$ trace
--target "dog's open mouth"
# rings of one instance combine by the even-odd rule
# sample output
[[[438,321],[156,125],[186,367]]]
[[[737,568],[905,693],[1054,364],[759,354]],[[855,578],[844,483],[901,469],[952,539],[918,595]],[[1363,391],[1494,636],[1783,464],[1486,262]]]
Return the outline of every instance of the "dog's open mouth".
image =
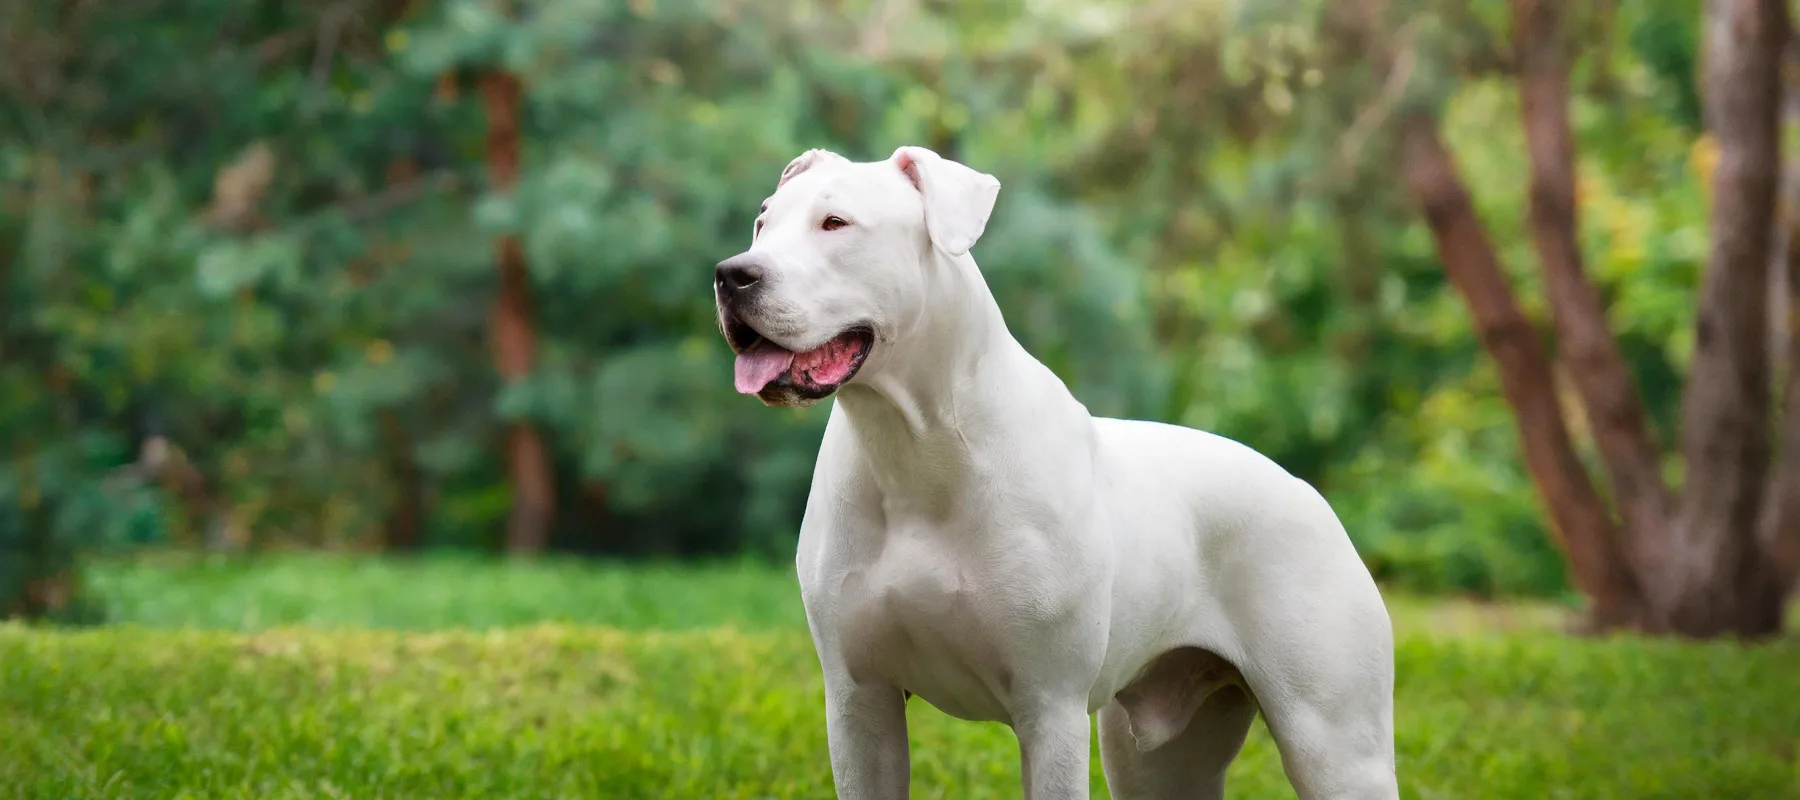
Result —
[[[855,375],[872,349],[874,338],[872,331],[866,326],[851,327],[816,348],[801,352],[790,351],[763,337],[747,324],[732,317],[726,320],[725,335],[736,353],[735,386],[740,393],[757,395],[767,402],[813,401],[829,396]]]

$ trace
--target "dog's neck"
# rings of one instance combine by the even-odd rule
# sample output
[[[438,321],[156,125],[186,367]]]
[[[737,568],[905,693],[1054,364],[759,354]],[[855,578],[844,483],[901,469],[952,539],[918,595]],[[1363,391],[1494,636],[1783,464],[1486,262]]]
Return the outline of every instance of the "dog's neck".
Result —
[[[1049,370],[1035,360],[1010,333],[999,307],[972,258],[936,254],[926,273],[932,300],[904,332],[903,357],[888,361],[872,374],[840,390],[837,405],[884,488],[941,496],[983,483],[984,472],[1006,468],[1058,434],[1086,436],[1088,415]],[[984,447],[1002,452],[983,455]]]
[[[953,258],[934,251],[924,271],[930,299],[914,318],[897,324],[891,351],[878,370],[844,389],[840,396],[847,412],[861,422],[899,425],[910,438],[924,438],[956,426],[958,407],[966,407],[982,379],[981,371],[1019,348],[1005,324],[996,301],[970,257]]]

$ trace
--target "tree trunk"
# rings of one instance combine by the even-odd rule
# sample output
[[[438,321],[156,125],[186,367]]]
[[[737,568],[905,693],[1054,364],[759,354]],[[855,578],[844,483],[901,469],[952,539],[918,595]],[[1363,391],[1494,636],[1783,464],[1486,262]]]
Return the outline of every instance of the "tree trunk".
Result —
[[[513,495],[506,540],[507,551],[516,554],[539,552],[546,546],[555,503],[554,480],[546,447],[534,426],[525,420],[509,423],[506,433],[508,474]],[[533,369],[537,346],[528,276],[521,244],[515,235],[505,235],[498,243],[499,288],[491,319],[492,346],[497,372],[509,384],[525,379]],[[522,89],[516,76],[494,71],[483,76],[481,88],[487,119],[486,153],[494,189],[504,191],[516,186],[519,172],[520,151],[518,123]]]
[[[1560,17],[1564,0],[1513,0],[1513,43],[1522,103],[1522,115],[1531,165],[1529,221],[1554,319],[1557,348],[1586,412],[1624,524],[1623,551],[1638,578],[1649,581],[1667,561],[1669,524],[1674,502],[1661,473],[1661,452],[1651,432],[1639,389],[1612,334],[1600,294],[1586,276],[1578,236],[1575,147],[1569,113],[1569,63],[1564,48]]]
[[[1775,570],[1783,597],[1792,593],[1800,579],[1800,160],[1785,158],[1775,235],[1775,257],[1771,259],[1771,323],[1769,327],[1777,351],[1771,359],[1772,368],[1785,371],[1778,459],[1766,494],[1760,527],[1761,542]],[[1789,125],[1800,121],[1800,43],[1790,37],[1783,60],[1783,116]]]
[[[1780,582],[1769,559],[1763,558],[1758,527],[1771,449],[1766,287],[1779,160],[1779,58],[1789,30],[1785,0],[1708,0],[1705,6],[1703,87],[1706,127],[1719,144],[1719,162],[1712,181],[1711,247],[1697,315],[1694,357],[1683,396],[1682,445],[1687,473],[1676,527],[1679,551],[1669,555],[1669,577],[1651,585],[1653,602],[1670,610],[1676,631],[1691,636],[1762,636],[1779,632],[1782,613]]]
[[[425,504],[423,475],[415,457],[413,438],[396,411],[384,409],[377,414],[395,486],[395,498],[383,526],[384,549],[393,552],[409,552],[418,550],[423,542]]]
[[[1793,311],[1800,310],[1800,162],[1790,160],[1784,168],[1780,224],[1784,246],[1780,260],[1785,279],[1782,292],[1786,299],[1784,307],[1788,312],[1774,328],[1786,341],[1784,366],[1786,371],[1780,437],[1780,455],[1771,478],[1759,526],[1761,542],[1779,580],[1779,594],[1785,596],[1793,592],[1800,569],[1800,323]]]
[[[1791,341],[1789,318],[1791,298],[1788,287],[1790,253],[1794,228],[1792,217],[1796,209],[1795,202],[1800,196],[1800,174],[1796,174],[1796,164],[1784,154],[1782,178],[1777,200],[1776,219],[1772,231],[1767,294],[1769,301],[1769,360],[1771,372],[1779,384],[1785,375]],[[1783,53],[1781,67],[1783,93],[1780,113],[1782,141],[1800,119],[1800,41],[1790,36]]]
[[[1400,158],[1406,186],[1429,226],[1448,277],[1470,306],[1481,341],[1498,365],[1502,389],[1514,411],[1527,468],[1546,505],[1553,528],[1567,556],[1577,586],[1593,600],[1592,624],[1601,629],[1639,624],[1640,591],[1620,556],[1619,532],[1572,445],[1555,390],[1553,373],[1537,334],[1516,301],[1451,156],[1439,138],[1435,119],[1413,112],[1401,120]]]

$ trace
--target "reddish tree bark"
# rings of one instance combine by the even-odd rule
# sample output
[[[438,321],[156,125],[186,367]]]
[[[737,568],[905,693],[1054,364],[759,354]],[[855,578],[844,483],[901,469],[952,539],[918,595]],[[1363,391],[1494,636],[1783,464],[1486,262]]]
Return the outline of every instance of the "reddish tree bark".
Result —
[[[1531,165],[1529,222],[1553,315],[1558,351],[1585,410],[1624,524],[1623,550],[1635,573],[1647,580],[1667,563],[1669,518],[1674,502],[1661,473],[1661,451],[1653,437],[1639,389],[1612,334],[1600,294],[1585,274],[1579,240],[1575,148],[1569,113],[1569,62],[1564,47],[1561,15],[1565,4],[1560,0],[1513,0],[1513,47],[1522,102],[1522,116]]]
[[[1401,119],[1400,161],[1408,191],[1425,216],[1449,279],[1470,306],[1480,339],[1497,364],[1503,391],[1513,409],[1528,472],[1544,501],[1578,587],[1593,600],[1591,624],[1603,628],[1639,624],[1640,591],[1620,556],[1619,532],[1572,445],[1558,400],[1551,365],[1537,334],[1514,297],[1452,157],[1439,138],[1435,119],[1415,112]]]
[[[555,503],[554,479],[546,447],[534,426],[525,421],[514,421],[506,427],[506,451],[509,479],[513,494],[506,541],[509,553],[528,553],[542,550],[546,546]],[[534,367],[537,345],[533,307],[523,250],[517,237],[509,234],[500,239],[497,249],[499,284],[490,324],[491,344],[497,372],[509,384],[525,379]],[[480,85],[487,119],[486,155],[493,187],[504,192],[517,185],[520,164],[519,121],[522,88],[516,76],[500,72],[485,73]]]

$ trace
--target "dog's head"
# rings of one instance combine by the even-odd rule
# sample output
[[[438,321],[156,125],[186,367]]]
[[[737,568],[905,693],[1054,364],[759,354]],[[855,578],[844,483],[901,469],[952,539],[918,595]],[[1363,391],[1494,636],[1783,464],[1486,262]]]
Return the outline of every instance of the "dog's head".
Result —
[[[901,147],[886,161],[857,163],[823,150],[808,150],[783,170],[775,192],[762,205],[748,250],[717,264],[714,287],[720,328],[736,355],[735,381],[739,392],[756,395],[767,405],[808,406],[862,375],[880,369],[884,351],[916,329],[928,308],[928,270],[941,259],[964,256],[984,232],[1000,187],[998,180],[922,147]]]

